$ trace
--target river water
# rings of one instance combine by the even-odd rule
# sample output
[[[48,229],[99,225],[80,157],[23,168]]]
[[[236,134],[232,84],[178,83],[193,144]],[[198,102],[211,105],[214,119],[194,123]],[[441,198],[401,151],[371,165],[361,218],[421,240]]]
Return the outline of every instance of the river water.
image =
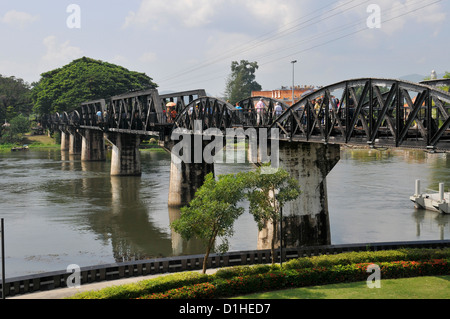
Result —
[[[159,151],[142,151],[142,177],[110,177],[110,161],[95,163],[80,162],[80,156],[70,156],[57,150],[31,150],[26,152],[0,153],[0,216],[5,222],[6,277],[12,277],[66,269],[68,265],[90,266],[139,259],[204,253],[200,243],[193,241],[186,243],[170,230],[170,222],[179,216],[179,210],[167,208],[169,181],[170,155]],[[450,239],[450,216],[422,210],[416,210],[409,198],[414,192],[415,179],[420,179],[423,190],[429,189],[437,190],[440,182],[446,183],[446,191],[450,184],[450,156],[445,154],[429,154],[421,151],[389,150],[388,151],[347,149],[342,150],[341,160],[329,175],[327,180],[332,244]],[[235,234],[231,241],[230,251],[252,250],[257,248],[257,227],[251,216],[247,212],[235,223]],[[216,165],[216,175],[251,169],[250,163]]]

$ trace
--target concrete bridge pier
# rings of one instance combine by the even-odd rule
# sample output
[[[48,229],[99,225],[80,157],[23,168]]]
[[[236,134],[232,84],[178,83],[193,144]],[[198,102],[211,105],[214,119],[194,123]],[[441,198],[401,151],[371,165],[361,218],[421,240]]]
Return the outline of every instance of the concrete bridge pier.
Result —
[[[214,173],[214,164],[198,163],[175,163],[173,159],[171,163],[168,205],[170,207],[182,207],[188,204],[194,197],[197,190],[203,185],[206,175],[210,173]]]
[[[81,129],[80,132],[82,138],[81,161],[105,161],[106,159],[105,144],[104,139],[103,132],[98,130],[85,129]]]
[[[139,176],[142,174],[141,167],[141,163],[139,147],[141,142],[141,138],[139,135],[120,133],[110,132],[106,134],[107,140],[113,144],[111,163],[111,176]]]
[[[185,140],[180,143],[183,145],[182,149],[173,146],[173,143],[166,143],[166,149],[170,150],[171,154],[171,159],[170,180],[169,187],[168,206],[173,208],[182,207],[188,204],[194,197],[196,192],[203,184],[206,176],[210,173],[214,173],[214,163],[208,163],[203,160],[204,142],[197,142],[202,143],[201,154],[200,153],[200,149],[194,149],[194,138],[184,136]]]
[[[283,247],[299,247],[304,246],[327,245],[331,244],[331,233],[330,228],[327,195],[326,177],[340,160],[340,145],[328,145],[317,143],[305,143],[280,141],[279,152],[279,165],[291,174],[291,176],[299,181],[302,193],[296,200],[286,204],[283,209]],[[272,226],[268,225],[264,230],[259,233],[258,249],[265,249],[270,248]]]
[[[69,130],[69,154],[72,155],[76,155],[81,154],[82,142],[82,138],[81,136],[76,129],[72,130]]]
[[[70,134],[68,132],[61,130],[60,134],[61,136],[61,151],[68,151],[70,147]]]

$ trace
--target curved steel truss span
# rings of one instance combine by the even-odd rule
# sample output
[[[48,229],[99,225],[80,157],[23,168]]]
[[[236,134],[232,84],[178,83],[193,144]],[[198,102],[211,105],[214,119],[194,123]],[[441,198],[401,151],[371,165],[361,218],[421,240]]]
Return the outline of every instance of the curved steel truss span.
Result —
[[[42,118],[43,127],[53,129],[83,128],[143,135],[158,133],[167,135],[177,128],[183,128],[187,130],[217,128],[221,130],[238,127],[248,127],[263,128],[279,130],[279,138],[283,140],[339,144],[361,145],[450,150],[450,94],[439,88],[448,81],[429,81],[418,83],[389,79],[364,78],[343,81],[323,87],[305,96],[291,107],[278,100],[264,97],[253,97],[240,101],[234,106],[229,103],[213,97],[207,97],[204,90],[198,90],[159,95],[157,90],[148,90],[129,93],[104,100],[102,99],[81,104],[75,111],[46,115]],[[262,99],[265,108],[256,111],[255,105]],[[281,105],[282,111],[277,113],[274,107],[277,103]]]
[[[450,150],[450,118],[449,114],[450,106],[450,93],[428,85],[396,80],[367,78],[344,81],[322,88],[304,97],[290,108],[272,124],[270,128],[279,128],[281,139],[312,142],[366,145],[396,147],[406,147],[439,149]]]

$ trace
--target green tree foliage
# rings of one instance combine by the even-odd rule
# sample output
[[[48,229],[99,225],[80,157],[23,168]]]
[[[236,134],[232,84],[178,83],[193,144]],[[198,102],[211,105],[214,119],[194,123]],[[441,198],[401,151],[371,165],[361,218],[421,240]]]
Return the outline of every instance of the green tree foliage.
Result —
[[[31,125],[31,123],[28,118],[21,114],[17,115],[17,116],[10,120],[10,126],[6,128],[0,138],[0,142],[5,143],[12,143],[19,142],[22,138],[23,134],[29,132]]]
[[[286,203],[295,199],[301,194],[300,187],[297,180],[291,178],[288,172],[281,168],[277,169],[270,168],[270,164],[261,166],[254,172],[248,172],[246,176],[246,184],[249,189],[247,196],[250,202],[250,211],[258,225],[259,231],[272,224],[273,234],[271,244],[272,263],[275,263],[275,244],[278,238],[278,225],[280,221],[282,208]]]
[[[236,175],[231,174],[219,176],[217,181],[212,173],[206,176],[204,184],[197,191],[194,198],[188,206],[182,208],[180,218],[172,223],[171,227],[186,240],[196,237],[206,245],[206,252],[203,263],[203,273],[206,273],[207,264],[207,260],[211,252],[216,249],[225,253],[228,249],[228,238],[233,235],[233,225],[236,219],[244,212],[244,208],[238,206],[238,204],[244,197],[245,180],[242,172]],[[219,237],[222,242],[219,246],[216,244]]]
[[[442,77],[445,79],[450,79],[450,72],[446,71],[445,75]],[[448,92],[450,92],[450,86],[444,86],[443,89]]]
[[[255,71],[259,68],[257,62],[250,62],[246,60],[241,60],[240,62],[234,61],[231,64],[231,73],[227,81],[225,90],[225,94],[227,98],[233,105],[238,102],[251,96],[251,91],[259,91],[263,88],[255,80]]]
[[[39,114],[44,114],[74,110],[78,107],[80,103],[122,94],[131,91],[152,88],[156,88],[157,84],[153,83],[151,78],[144,74],[128,70],[120,66],[94,59],[84,57],[73,61],[69,64],[63,67],[42,74],[40,80],[35,86],[32,91],[32,96],[35,112]]]
[[[244,211],[243,207],[238,206],[239,202],[246,198],[250,199],[250,212],[254,217],[260,230],[272,222],[273,227],[272,250],[272,264],[274,261],[275,242],[277,238],[277,225],[280,221],[281,211],[286,202],[293,200],[300,195],[300,187],[295,179],[290,178],[289,173],[282,169],[273,169],[267,164],[254,171],[244,173],[221,175],[217,181],[212,173],[207,176],[203,185],[197,191],[194,198],[187,206],[182,208],[180,218],[172,223],[171,227],[186,240],[196,238],[202,241],[206,247],[206,252],[203,263],[203,273],[206,273],[207,260],[212,250],[228,251],[228,238],[233,235],[233,225],[236,220]],[[216,245],[218,237],[221,239],[221,245]]]
[[[2,125],[5,121],[9,122],[13,118],[19,114],[29,115],[32,109],[31,88],[29,84],[20,79],[13,77],[5,77],[0,74],[0,122]]]

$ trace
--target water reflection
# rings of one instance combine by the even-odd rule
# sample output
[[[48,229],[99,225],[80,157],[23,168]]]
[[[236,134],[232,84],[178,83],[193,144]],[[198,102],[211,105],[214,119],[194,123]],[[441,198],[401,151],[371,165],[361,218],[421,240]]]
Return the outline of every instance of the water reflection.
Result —
[[[423,210],[416,210],[409,198],[414,192],[415,179],[420,179],[424,191],[428,189],[437,190],[438,183],[443,182],[450,186],[449,174],[450,164],[447,154],[428,153],[414,150],[367,150],[343,149],[341,160],[328,177],[328,191],[333,244],[341,243],[379,241],[425,240],[446,239],[450,238],[450,216]]]
[[[84,266],[137,259],[204,253],[204,249],[199,241],[186,242],[170,229],[170,223],[180,217],[180,209],[167,207],[169,180],[170,156],[162,152],[142,152],[142,177],[110,177],[110,162],[81,162],[80,157],[56,150],[32,151],[26,153],[0,153],[0,170],[2,174],[0,181],[0,216],[6,220],[7,276],[12,277],[45,271],[61,270],[73,263]],[[439,183],[444,182],[447,190],[450,184],[448,154],[430,154],[419,151],[343,149],[341,159],[327,179],[332,244],[367,242],[450,239],[450,216],[422,210],[415,210],[408,197],[414,193],[414,181],[420,178],[423,189],[436,189]],[[231,250],[251,250],[257,248],[258,230],[252,217],[246,212],[235,225],[235,235],[231,240]],[[249,164],[216,164],[216,174],[233,173],[253,169]]]

